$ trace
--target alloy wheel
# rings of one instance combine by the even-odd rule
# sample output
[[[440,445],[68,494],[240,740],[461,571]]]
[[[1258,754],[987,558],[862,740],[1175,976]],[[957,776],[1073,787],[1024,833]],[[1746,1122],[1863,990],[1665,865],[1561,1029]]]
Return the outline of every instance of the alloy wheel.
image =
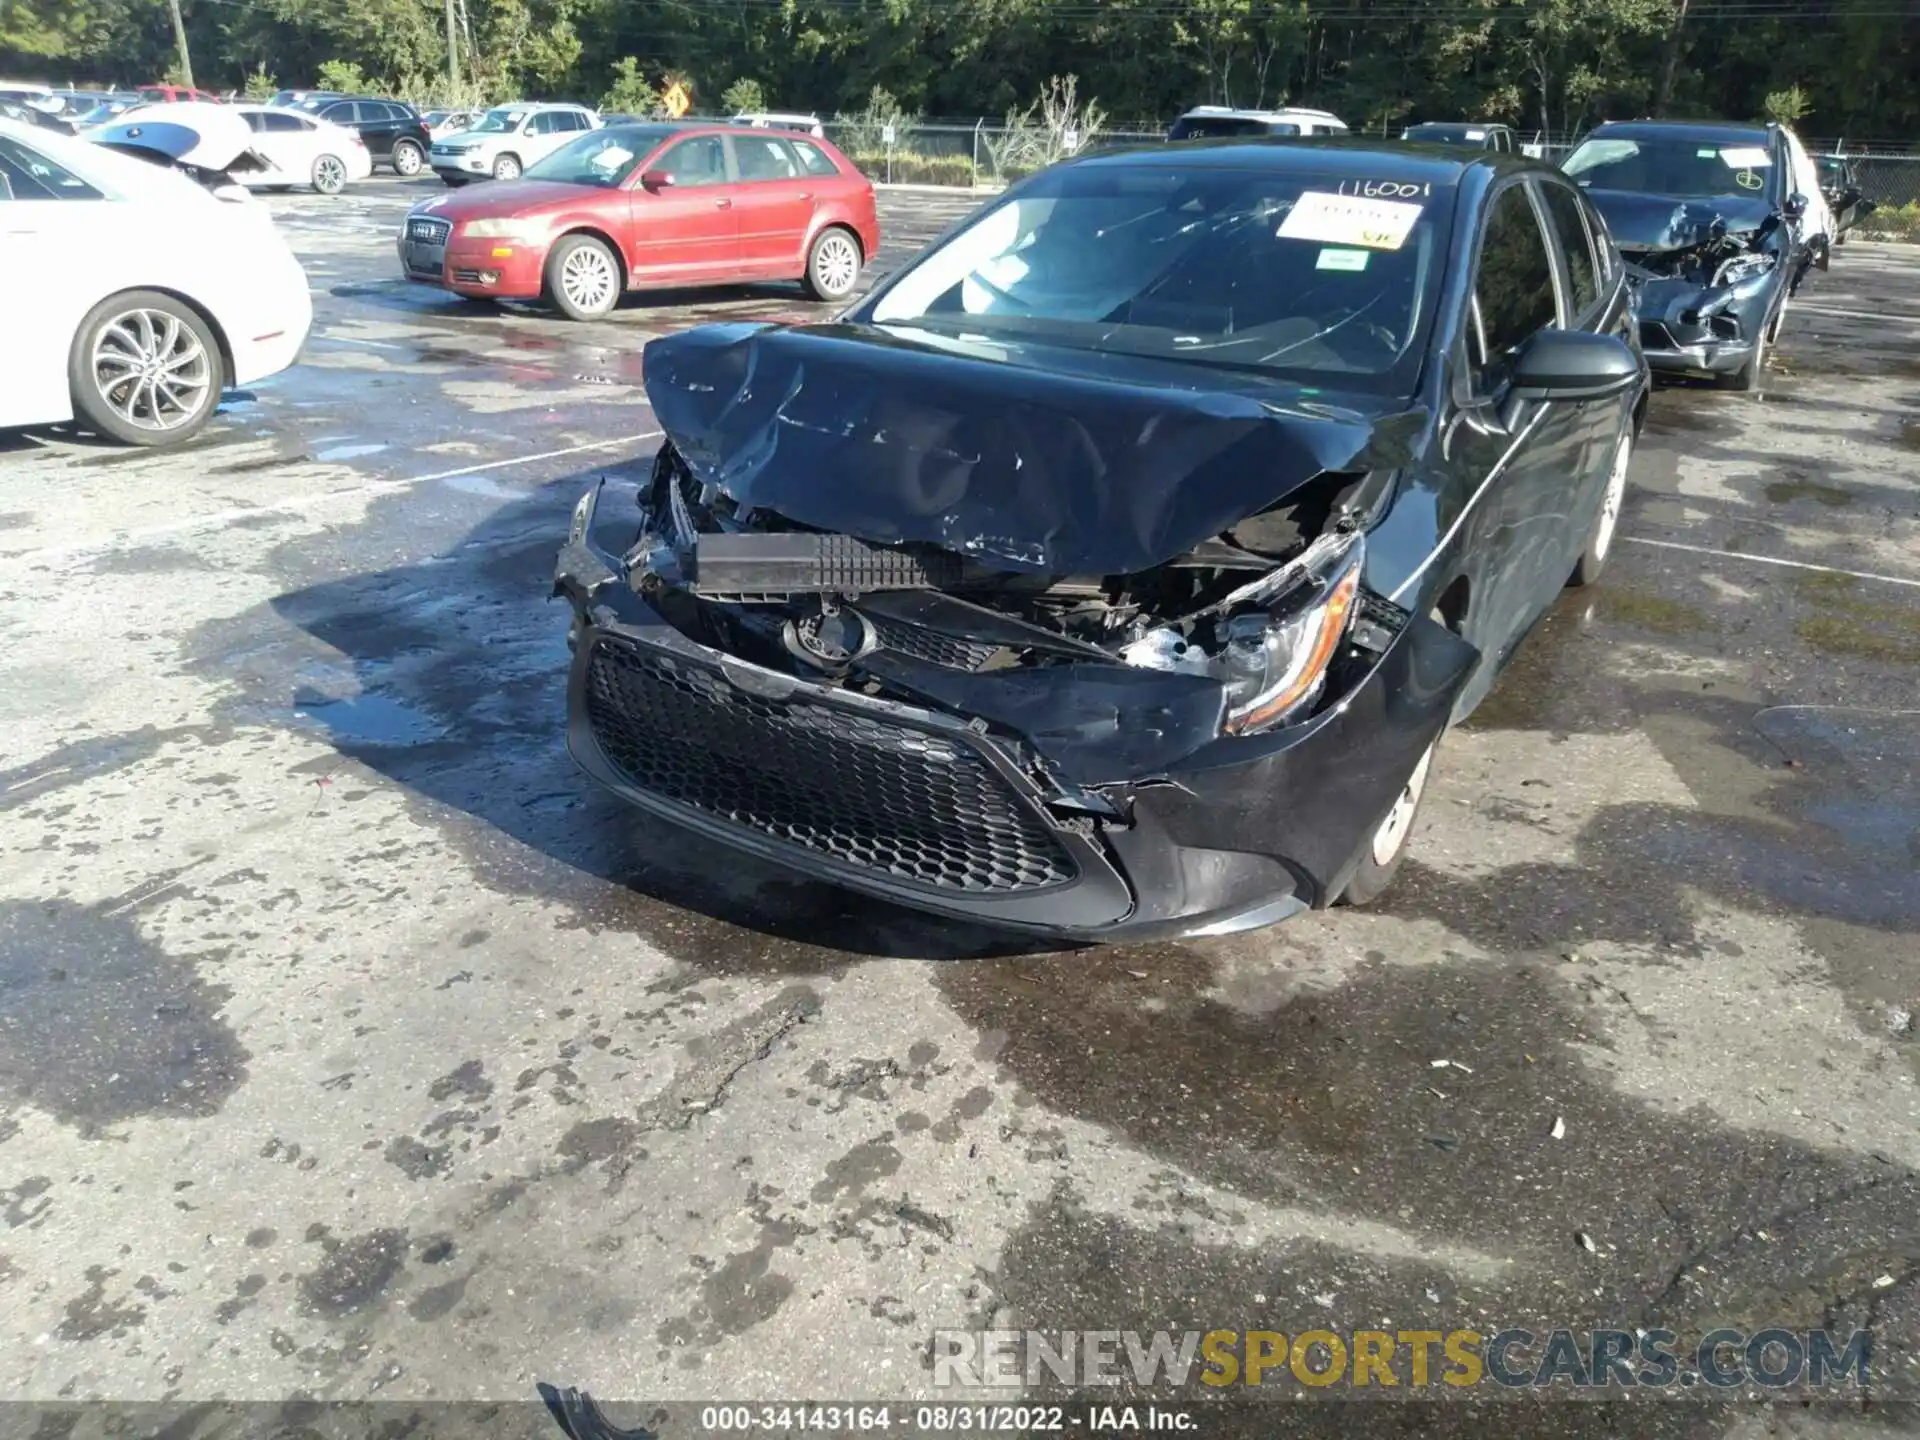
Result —
[[[853,241],[843,233],[834,231],[822,237],[818,244],[815,261],[815,275],[821,291],[835,296],[844,294],[852,289],[857,279],[859,268],[859,254]]]
[[[1371,857],[1377,866],[1387,866],[1404,845],[1423,792],[1433,756],[1433,747],[1429,747],[1420,760],[1395,803],[1374,834],[1371,846]]]
[[[314,188],[322,194],[334,194],[344,188],[348,176],[342,160],[327,154],[316,160],[313,175]]]
[[[1617,524],[1622,505],[1631,456],[1631,441],[1624,436],[1618,445],[1592,544],[1593,555],[1596,560],[1603,559],[1608,552]]]
[[[402,143],[393,151],[393,163],[396,173],[403,177],[410,177],[418,173],[422,167],[423,158],[418,148],[412,144]]]
[[[496,160],[492,168],[493,178],[507,180],[518,178],[521,172],[521,168],[517,160],[510,156],[504,156]]]
[[[561,265],[560,284],[566,299],[579,310],[591,312],[599,311],[610,304],[618,283],[612,263],[606,253],[596,245],[579,245],[566,255]]]
[[[114,317],[98,331],[90,358],[90,373],[99,395],[118,417],[137,429],[162,433],[183,426],[198,415],[207,397],[213,373],[205,348],[192,329],[175,316],[157,310],[135,309]]]

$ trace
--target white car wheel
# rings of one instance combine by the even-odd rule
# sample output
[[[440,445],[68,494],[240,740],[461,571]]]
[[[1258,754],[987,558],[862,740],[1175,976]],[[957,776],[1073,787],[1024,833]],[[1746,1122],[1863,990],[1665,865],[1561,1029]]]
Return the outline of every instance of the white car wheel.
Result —
[[[312,184],[315,191],[326,196],[336,194],[345,188],[348,176],[347,168],[342,160],[332,155],[322,155],[315,160],[312,172]]]
[[[805,281],[808,289],[815,298],[829,301],[841,299],[852,292],[862,267],[859,244],[847,230],[831,226],[817,237],[810,253]]]
[[[499,180],[510,180],[518,178],[521,173],[521,164],[516,156],[510,154],[500,156],[493,162],[492,177]]]

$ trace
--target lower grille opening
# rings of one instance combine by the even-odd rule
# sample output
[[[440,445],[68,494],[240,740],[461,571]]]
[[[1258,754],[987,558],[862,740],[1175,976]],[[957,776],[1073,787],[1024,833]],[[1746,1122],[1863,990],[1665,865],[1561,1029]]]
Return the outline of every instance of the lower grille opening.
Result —
[[[1044,821],[977,750],[958,740],[803,696],[778,699],[749,694],[708,669],[629,642],[602,637],[595,643],[587,675],[586,716],[605,758],[635,788],[841,862],[935,889],[986,894],[1029,891],[1067,883],[1078,876],[1073,861]]]

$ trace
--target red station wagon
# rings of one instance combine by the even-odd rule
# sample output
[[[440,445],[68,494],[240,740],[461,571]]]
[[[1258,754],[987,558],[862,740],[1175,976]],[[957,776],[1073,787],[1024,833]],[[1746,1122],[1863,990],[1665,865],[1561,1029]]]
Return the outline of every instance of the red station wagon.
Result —
[[[615,125],[587,133],[528,168],[518,180],[485,181],[423,202],[408,212],[397,246],[406,276],[472,297],[532,299],[544,296],[571,319],[591,319],[611,312],[623,290],[798,278],[818,300],[844,299],[880,243],[873,186],[840,152],[820,138],[736,127],[660,124]]]

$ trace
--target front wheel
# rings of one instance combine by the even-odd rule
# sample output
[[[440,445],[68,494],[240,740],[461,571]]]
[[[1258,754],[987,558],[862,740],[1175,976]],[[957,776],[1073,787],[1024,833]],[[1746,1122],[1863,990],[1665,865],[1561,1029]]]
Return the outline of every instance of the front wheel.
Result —
[[[1339,905],[1363,906],[1377,899],[1391,884],[1407,853],[1408,843],[1429,776],[1432,761],[1439,742],[1437,738],[1420,758],[1391,808],[1370,837],[1358,867],[1339,898]]]
[[[571,320],[590,320],[599,318],[610,312],[617,302],[621,290],[619,266],[611,250],[599,239],[588,235],[569,235],[553,246],[546,267],[546,289],[554,304]]]
[[[1621,435],[1617,446],[1601,508],[1587,542],[1568,581],[1569,586],[1584,587],[1596,582],[1604,569],[1610,552],[1623,502],[1632,448],[1632,435]]]
[[[815,300],[832,301],[842,299],[852,292],[859,276],[862,260],[859,243],[849,231],[835,225],[823,230],[816,238],[809,253],[804,285]]]
[[[400,176],[409,178],[418,174],[425,164],[425,153],[419,145],[409,140],[399,140],[393,147],[391,162],[395,173]]]
[[[322,195],[335,195],[343,190],[347,182],[347,170],[343,161],[334,155],[322,155],[314,161],[311,177],[313,189]]]
[[[518,178],[523,171],[519,159],[511,154],[503,154],[496,159],[492,167],[492,177],[497,180],[510,180]]]
[[[75,415],[99,434],[130,445],[157,446],[180,442],[199,432],[214,412],[224,383],[220,350],[207,322],[180,301],[155,291],[130,291],[101,302],[82,322],[69,355],[69,382]]]

